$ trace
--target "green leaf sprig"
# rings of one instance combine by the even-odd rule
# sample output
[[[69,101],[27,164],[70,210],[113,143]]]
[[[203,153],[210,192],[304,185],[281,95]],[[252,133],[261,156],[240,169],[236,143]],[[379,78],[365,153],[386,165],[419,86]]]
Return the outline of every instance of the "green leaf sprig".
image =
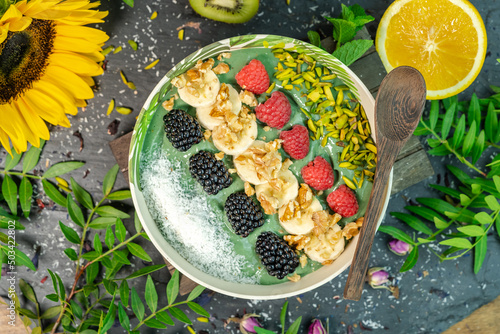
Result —
[[[500,96],[500,87],[492,86],[496,94],[486,99],[479,99],[474,93],[470,101],[459,102],[456,96],[440,101],[432,101],[428,115],[422,118],[414,134],[428,136],[427,142],[431,148],[428,153],[432,155],[441,156],[452,154],[464,165],[478,173],[481,177],[473,177],[456,166],[448,165],[448,169],[461,184],[456,189],[433,184],[430,186],[444,195],[444,199],[432,198],[416,198],[418,204],[405,207],[412,214],[392,212],[392,216],[402,221],[418,233],[416,239],[398,228],[390,226],[381,226],[379,230],[413,246],[400,271],[404,272],[414,267],[418,261],[419,247],[435,242],[448,247],[445,251],[439,254],[429,248],[442,261],[458,259],[474,249],[474,272],[478,273],[483,264],[487,249],[487,234],[494,225],[500,237],[500,155],[497,151],[493,159],[485,166],[491,168],[489,172],[477,164],[486,149],[496,150],[500,148],[500,122],[499,118]]]
[[[372,40],[359,39],[355,40],[354,39],[358,31],[362,29],[364,25],[374,20],[373,16],[366,15],[365,11],[360,5],[356,4],[348,7],[342,4],[342,10],[341,14],[338,18],[324,17],[333,24],[333,37],[337,43],[336,48],[332,54],[334,56],[347,66],[349,66],[361,57],[373,44]],[[314,31],[309,31],[308,36],[311,44],[321,47],[319,34]]]
[[[84,166],[83,162],[74,161],[62,162],[55,164],[49,168],[41,175],[33,171],[38,164],[40,159],[40,155],[45,143],[42,139],[39,147],[32,146],[25,154],[19,154],[12,150],[12,155],[7,155],[5,161],[4,170],[0,169],[0,180],[1,184],[0,193],[0,204],[6,204],[8,211],[0,206],[0,229],[8,230],[9,226],[9,222],[14,221],[15,230],[23,230],[26,228],[20,222],[20,213],[26,218],[31,214],[34,195],[34,191],[33,182],[41,182],[45,194],[57,204],[62,206],[66,206],[65,195],[58,190],[58,186],[65,187],[58,182],[65,182],[60,176]],[[9,251],[14,251],[16,256],[16,266],[25,266],[34,271],[37,271],[29,257],[16,247],[9,245],[9,239],[7,234],[0,231],[0,263],[7,263],[7,255]],[[14,170],[20,164],[18,171]]]
[[[130,264],[130,254],[148,262],[153,261],[146,251],[135,241],[139,236],[148,239],[136,215],[135,220],[135,233],[130,235],[121,219],[130,218],[126,212],[106,203],[111,200],[121,200],[130,198],[130,191],[126,190],[113,191],[119,169],[116,165],[106,175],[103,181],[103,197],[96,203],[89,192],[71,178],[70,182],[72,190],[66,197],[51,183],[51,197],[56,199],[67,208],[69,216],[78,227],[75,229],[59,221],[61,232],[72,245],[63,252],[75,265],[75,277],[72,285],[67,289],[58,273],[48,270],[55,292],[45,297],[56,304],[42,311],[34,290],[25,280],[20,282],[22,294],[34,305],[34,309],[19,307],[18,311],[26,322],[37,321],[37,326],[32,332],[39,333],[56,333],[60,327],[67,333],[104,333],[112,327],[117,317],[119,322],[128,333],[140,333],[143,325],[151,328],[162,329],[175,325],[173,318],[190,325],[192,322],[180,307],[185,305],[194,312],[204,317],[210,317],[209,313],[193,301],[205,288],[201,286],[196,287],[184,301],[177,301],[179,293],[179,272],[174,272],[166,290],[169,304],[161,308],[158,304],[158,294],[150,274],[165,267],[165,264],[144,267],[125,277],[118,277],[123,267]],[[136,288],[130,289],[128,281],[147,275],[143,303]],[[68,165],[56,164],[43,175],[55,176],[78,165],[66,163]],[[104,230],[103,241],[99,233],[94,233],[93,238],[94,251],[84,252],[84,241],[96,230]],[[130,316],[126,311],[129,306],[139,322],[132,329]],[[85,276],[85,285],[81,280]],[[34,167],[37,163],[30,162]]]

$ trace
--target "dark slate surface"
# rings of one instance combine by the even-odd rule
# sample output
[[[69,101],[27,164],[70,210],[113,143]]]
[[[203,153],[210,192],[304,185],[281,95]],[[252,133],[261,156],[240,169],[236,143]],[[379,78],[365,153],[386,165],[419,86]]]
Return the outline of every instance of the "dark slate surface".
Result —
[[[71,119],[72,127],[68,129],[57,127],[52,130],[52,139],[45,147],[39,168],[44,169],[48,159],[51,163],[71,159],[86,161],[86,166],[72,175],[99,199],[103,174],[115,163],[107,143],[131,130],[142,104],[161,77],[176,63],[202,46],[233,35],[253,33],[269,33],[285,35],[305,40],[308,29],[316,29],[330,35],[331,27],[322,16],[337,16],[340,10],[340,3],[326,0],[292,0],[288,7],[283,0],[263,1],[256,17],[244,25],[229,25],[206,20],[195,14],[185,0],[161,1],[136,1],[136,7],[131,9],[118,0],[104,1],[101,8],[111,10],[106,23],[101,26],[111,37],[107,45],[122,46],[124,51],[108,56],[107,72],[98,79],[99,89],[87,108]],[[373,329],[373,333],[439,333],[500,294],[499,274],[500,266],[496,254],[500,253],[500,244],[496,233],[488,237],[489,248],[484,267],[477,275],[472,274],[472,256],[441,264],[431,251],[422,249],[417,266],[405,274],[397,274],[404,259],[392,254],[386,248],[388,236],[381,234],[376,238],[371,259],[371,266],[388,266],[399,281],[400,297],[398,301],[385,290],[373,290],[366,285],[361,302],[344,301],[341,296],[347,272],[321,287],[295,298],[289,298],[289,319],[303,315],[303,333],[312,318],[329,319],[331,333],[346,333],[349,325],[355,333],[363,332],[358,323]],[[46,268],[57,271],[69,285],[75,276],[73,266],[62,253],[69,245],[56,227],[59,220],[72,226],[66,211],[44,209],[25,222],[26,230],[18,232],[18,241],[22,249],[32,256],[36,245],[42,245],[39,270],[35,273],[22,268],[18,274],[32,284],[41,296],[52,292],[50,281],[40,282],[47,274]],[[213,316],[212,324],[207,324],[195,321],[194,328],[198,331],[204,329],[211,333],[237,333],[234,323],[224,330],[223,319],[246,312],[260,313],[268,329],[279,331],[279,312],[285,300],[267,301],[248,301],[215,294],[205,307]],[[467,98],[475,91],[480,97],[490,94],[489,83],[500,85],[500,68],[495,59],[500,57],[499,34],[496,21],[500,14],[499,2],[483,0],[474,2],[486,23],[489,40],[489,53],[482,72],[476,81],[460,98]],[[439,174],[444,180],[444,163],[458,163],[454,158],[430,158],[437,175],[392,196],[387,212],[402,210],[407,203],[403,197],[412,198],[436,195],[427,185],[436,182]],[[391,1],[375,0],[358,1],[378,20]],[[127,116],[116,114],[106,117],[106,109],[111,98],[115,98],[117,104],[131,107],[135,111]],[[170,276],[166,269],[153,275],[160,292],[160,305],[166,305],[166,297],[162,292]],[[191,28],[186,28],[184,41],[178,41],[176,28],[190,21],[201,22],[201,34]],[[132,91],[122,83],[119,73],[121,69],[137,87],[137,91]],[[107,135],[107,125],[115,119],[121,121],[116,136]],[[163,260],[151,244],[142,243],[157,264]],[[160,332],[189,333],[181,323]],[[79,153],[80,142],[71,134],[79,129],[85,140],[85,148]],[[161,58],[160,64],[150,71],[141,70],[155,58]],[[405,229],[402,224],[386,214],[384,223]],[[127,43],[130,38],[139,43],[139,50],[134,52]],[[144,280],[136,280],[133,285],[143,292]],[[126,187],[125,179],[119,174],[117,187]],[[129,271],[145,266],[139,259]],[[148,19],[153,11],[158,11],[158,18],[152,21]],[[369,32],[375,33],[377,22],[368,25]],[[158,331],[143,328],[140,333],[153,333]],[[121,328],[115,327],[109,332],[122,333]],[[133,230],[132,222],[127,222],[127,229]],[[191,311],[187,311],[191,319],[197,318]],[[43,305],[53,305],[43,298]],[[0,287],[1,295],[5,294],[5,287]],[[83,178],[86,169],[90,174]],[[2,150],[0,159],[6,155]]]

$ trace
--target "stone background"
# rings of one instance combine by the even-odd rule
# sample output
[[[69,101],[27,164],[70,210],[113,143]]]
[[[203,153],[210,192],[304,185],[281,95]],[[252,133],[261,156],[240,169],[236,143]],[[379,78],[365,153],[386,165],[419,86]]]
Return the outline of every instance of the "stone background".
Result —
[[[210,21],[199,16],[192,10],[187,1],[177,0],[137,0],[133,9],[116,0],[102,0],[101,9],[110,11],[105,23],[99,26],[111,36],[107,45],[122,46],[123,52],[107,55],[107,71],[97,79],[99,88],[86,110],[71,118],[72,128],[54,127],[51,132],[52,138],[45,146],[39,166],[43,170],[48,159],[52,163],[71,159],[85,161],[86,166],[70,174],[96,197],[100,198],[103,175],[115,164],[108,142],[132,130],[137,116],[149,93],[164,74],[175,64],[200,47],[221,39],[242,34],[269,33],[307,40],[307,30],[319,30],[326,36],[331,35],[332,27],[322,16],[338,17],[341,2],[325,0],[291,0],[291,5],[287,7],[285,0],[261,1],[258,15],[246,24],[232,25]],[[404,259],[389,252],[386,247],[389,237],[380,233],[375,240],[370,262],[370,266],[387,266],[398,281],[401,298],[395,299],[387,290],[373,290],[366,284],[361,301],[355,302],[342,299],[343,286],[347,276],[347,272],[319,288],[289,300],[289,320],[303,315],[302,332],[306,332],[312,318],[329,319],[330,333],[346,333],[349,325],[355,333],[361,333],[360,323],[378,333],[439,333],[465,317],[477,308],[491,301],[500,294],[500,264],[497,257],[500,247],[498,235],[495,231],[488,238],[488,253],[482,270],[475,276],[473,272],[473,256],[467,256],[459,260],[440,263],[430,250],[422,248],[419,261],[414,269],[402,274],[397,273]],[[45,209],[31,216],[29,221],[23,221],[26,231],[19,231],[17,237],[22,249],[32,258],[37,245],[41,246],[38,272],[33,272],[23,268],[19,270],[19,276],[30,282],[40,297],[53,291],[50,279],[41,284],[41,279],[47,275],[47,268],[58,272],[68,285],[74,281],[73,265],[62,252],[69,245],[58,229],[58,221],[71,224],[65,211]],[[237,333],[234,323],[224,330],[223,319],[246,312],[259,313],[268,329],[278,331],[280,310],[285,300],[265,301],[250,301],[214,294],[205,307],[214,316],[210,324],[194,321],[195,331],[206,330],[210,333]],[[469,98],[474,91],[482,98],[491,95],[489,84],[500,85],[500,66],[495,59],[500,57],[499,34],[497,21],[500,14],[500,2],[495,0],[473,1],[485,22],[489,39],[488,54],[481,74],[469,89],[460,95],[460,99]],[[444,164],[458,164],[457,160],[450,157],[430,157],[436,175],[391,197],[384,223],[406,229],[403,224],[390,216],[389,212],[402,210],[407,203],[405,199],[438,195],[427,186],[445,177]],[[374,36],[378,22],[391,1],[377,0],[358,1],[376,20],[368,25],[369,32]],[[162,294],[169,279],[169,272],[165,269],[153,274],[160,296],[159,305],[166,305],[166,296]],[[126,117],[115,112],[106,117],[106,109],[112,97],[120,105],[131,107],[135,111]],[[185,28],[185,40],[179,41],[176,28],[188,22],[200,22],[201,33],[192,28]],[[152,245],[141,242],[157,264],[162,263],[162,258]],[[158,332],[189,333],[185,326],[177,322],[175,326]],[[108,124],[116,119],[120,122],[118,132],[114,137],[107,133]],[[119,74],[121,69],[138,90],[132,91],[123,84]],[[79,152],[80,141],[72,135],[78,129],[86,142],[83,151]],[[144,67],[156,58],[162,59],[154,69],[145,71]],[[130,38],[139,43],[139,50],[133,51],[127,42]],[[118,175],[117,188],[127,188],[123,175]],[[133,280],[138,291],[143,291],[145,280]],[[128,270],[132,272],[145,265],[139,260]],[[5,280],[0,285],[0,295],[5,295]],[[157,331],[143,327],[140,333],[153,333]],[[133,232],[133,222],[127,220],[126,227]],[[153,11],[159,12],[155,20],[148,19]],[[44,307],[52,306],[53,302],[43,299]],[[115,327],[109,332],[122,333],[121,327]],[[0,159],[4,160],[6,151],[0,150]],[[192,320],[196,315],[186,310]],[[88,176],[83,178],[85,169],[89,171]]]

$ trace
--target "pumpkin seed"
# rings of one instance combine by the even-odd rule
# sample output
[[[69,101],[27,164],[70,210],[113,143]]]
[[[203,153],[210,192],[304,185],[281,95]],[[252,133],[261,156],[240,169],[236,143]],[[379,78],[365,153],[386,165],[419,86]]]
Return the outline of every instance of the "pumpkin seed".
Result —
[[[351,164],[350,162],[342,162],[337,165],[341,168],[346,168],[352,165]]]

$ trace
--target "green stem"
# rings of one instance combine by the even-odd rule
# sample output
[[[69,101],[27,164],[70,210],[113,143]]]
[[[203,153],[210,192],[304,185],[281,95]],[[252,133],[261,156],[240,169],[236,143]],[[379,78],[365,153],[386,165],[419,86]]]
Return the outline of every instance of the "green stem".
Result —
[[[485,177],[487,173],[485,173],[472,164],[462,155],[453,148],[450,145],[447,140],[443,140],[435,131],[428,126],[426,122],[422,121],[421,122],[421,123],[435,138],[439,140],[441,144],[445,146],[448,150],[458,158],[460,162],[464,163],[465,165],[474,170],[480,174]]]
[[[493,221],[484,232],[482,236],[469,248],[468,248],[460,254],[452,257],[446,257],[442,259],[445,260],[452,260],[461,257],[467,253],[475,247],[483,237],[487,236],[487,234],[490,229],[494,224],[494,222],[497,218],[498,215],[500,211],[496,211]]]
[[[487,146],[489,146],[500,149],[500,145],[487,141],[485,144]]]
[[[89,262],[88,262],[86,266],[88,266],[98,261],[102,258],[112,253],[116,250],[127,244],[139,236],[143,235],[142,234],[142,232],[141,232],[132,236],[128,239],[122,242],[106,252],[102,254],[98,257]]]
[[[138,329],[141,326],[148,320],[156,316],[156,314],[167,310],[172,307],[182,305],[187,303],[189,301],[184,301],[176,303],[175,303],[167,306],[161,309],[160,309],[153,313],[149,316],[141,321],[140,323],[136,325],[132,331],[134,331]]]
[[[38,176],[21,172],[13,172],[1,170],[0,173],[6,175],[13,175],[26,177],[30,178],[37,179],[41,180],[45,178],[42,176]]]
[[[87,316],[90,312],[101,300],[104,296],[104,294],[103,294],[87,309],[83,315],[80,323],[77,329],[76,333],[80,333],[81,327],[82,327]],[[77,293],[76,291],[75,294]]]
[[[107,196],[104,196],[101,200],[91,211],[85,224],[83,228],[81,240],[79,247],[78,257],[76,263],[77,261],[77,265],[76,272],[78,272],[80,268],[80,261],[85,240],[88,227],[96,211],[100,206],[107,198]]]

